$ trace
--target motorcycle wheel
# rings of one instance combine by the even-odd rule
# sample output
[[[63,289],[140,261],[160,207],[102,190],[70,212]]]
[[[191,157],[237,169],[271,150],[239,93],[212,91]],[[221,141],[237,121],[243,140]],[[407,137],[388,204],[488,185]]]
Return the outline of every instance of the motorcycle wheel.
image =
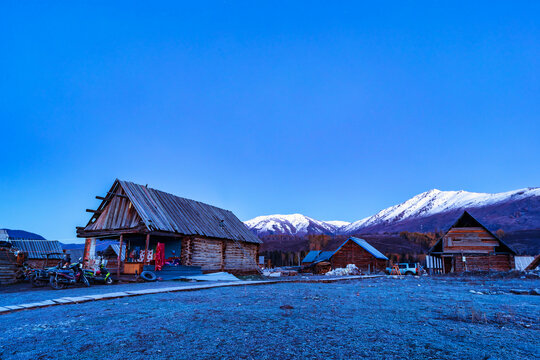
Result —
[[[86,276],[83,275],[82,277],[82,281],[85,287],[90,287],[90,283],[88,279],[87,280]]]
[[[66,288],[67,284],[60,282],[53,276],[51,276],[50,279],[49,283],[52,288],[56,290],[60,290]]]
[[[114,282],[113,281],[112,276],[111,278],[110,276],[106,279],[105,284],[110,285]]]
[[[37,276],[35,275],[30,277],[30,282],[33,287],[42,287],[46,285],[47,283],[41,280],[37,279]]]

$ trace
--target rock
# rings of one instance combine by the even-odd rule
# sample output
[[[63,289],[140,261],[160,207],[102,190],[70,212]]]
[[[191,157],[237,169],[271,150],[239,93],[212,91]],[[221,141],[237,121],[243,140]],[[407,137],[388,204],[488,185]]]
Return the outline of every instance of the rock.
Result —
[[[293,306],[289,305],[283,305],[279,307],[281,308],[279,309],[286,310],[290,310],[294,308]]]
[[[540,289],[536,288],[534,290],[533,288],[530,292],[530,295],[540,295]]]
[[[509,291],[511,292],[511,293],[519,295],[525,295],[529,294],[529,291],[525,290],[517,289],[513,289]]]

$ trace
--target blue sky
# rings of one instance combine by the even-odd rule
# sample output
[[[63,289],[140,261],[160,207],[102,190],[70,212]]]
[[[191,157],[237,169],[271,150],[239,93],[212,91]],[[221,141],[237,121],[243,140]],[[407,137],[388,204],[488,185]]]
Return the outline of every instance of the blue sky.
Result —
[[[75,227],[85,225],[90,215],[84,209],[97,207],[96,195],[104,195],[116,177],[129,180],[233,210],[242,220],[265,214],[299,212],[318,219],[355,221],[429,189],[495,192],[540,185],[540,27],[540,2],[418,2],[406,6],[400,2],[294,2],[220,2],[114,2],[91,3],[3,2],[0,6],[0,131],[2,138],[0,189],[0,227],[30,230],[60,240],[75,239]]]

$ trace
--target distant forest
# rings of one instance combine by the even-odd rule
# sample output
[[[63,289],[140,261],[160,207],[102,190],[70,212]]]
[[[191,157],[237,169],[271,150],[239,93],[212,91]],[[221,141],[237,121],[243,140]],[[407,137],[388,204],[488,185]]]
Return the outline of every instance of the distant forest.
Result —
[[[301,261],[310,250],[322,250],[331,251],[336,249],[350,236],[342,235],[333,236],[329,235],[308,235],[304,236],[282,235],[267,235],[260,237],[263,242],[261,249],[260,255],[264,256],[266,264],[270,261],[270,266],[292,266],[299,265]],[[428,249],[434,245],[438,238],[443,235],[442,232],[433,232],[429,233],[411,232],[404,231],[397,234],[358,234],[353,236],[365,239],[372,245],[387,256],[391,261],[396,262],[418,261],[423,259]]]
[[[272,266],[293,266],[298,264],[310,250],[324,250],[329,251],[337,249],[349,236],[343,235],[310,235],[304,236],[282,235],[268,235],[259,237],[263,242],[260,255],[265,256],[265,261],[270,260]],[[364,239],[387,256],[392,262],[423,261],[427,252],[444,233],[440,231],[426,233],[403,231],[399,233],[365,234],[352,235]],[[496,230],[495,235],[512,246],[521,255],[536,255],[540,253],[540,229],[514,231],[506,233],[502,230]]]

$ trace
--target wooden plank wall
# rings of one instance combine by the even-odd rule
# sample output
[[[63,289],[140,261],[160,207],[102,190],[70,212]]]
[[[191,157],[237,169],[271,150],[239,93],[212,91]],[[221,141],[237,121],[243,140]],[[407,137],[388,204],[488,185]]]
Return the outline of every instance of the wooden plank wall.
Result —
[[[339,249],[333,256],[331,260],[333,268],[343,268],[350,264],[354,264],[363,271],[384,271],[386,267],[386,260],[381,260],[376,258],[353,241],[349,241]]]
[[[453,228],[443,237],[443,253],[484,253],[486,254],[494,252],[494,248],[499,245],[499,241],[483,228],[479,227],[471,227],[467,228]]]
[[[121,229],[125,229],[135,227],[138,225],[141,220],[135,209],[127,197],[123,196],[114,196],[110,202],[105,207],[95,222],[88,227],[87,230]],[[121,195],[126,195],[120,186],[116,192]]]

